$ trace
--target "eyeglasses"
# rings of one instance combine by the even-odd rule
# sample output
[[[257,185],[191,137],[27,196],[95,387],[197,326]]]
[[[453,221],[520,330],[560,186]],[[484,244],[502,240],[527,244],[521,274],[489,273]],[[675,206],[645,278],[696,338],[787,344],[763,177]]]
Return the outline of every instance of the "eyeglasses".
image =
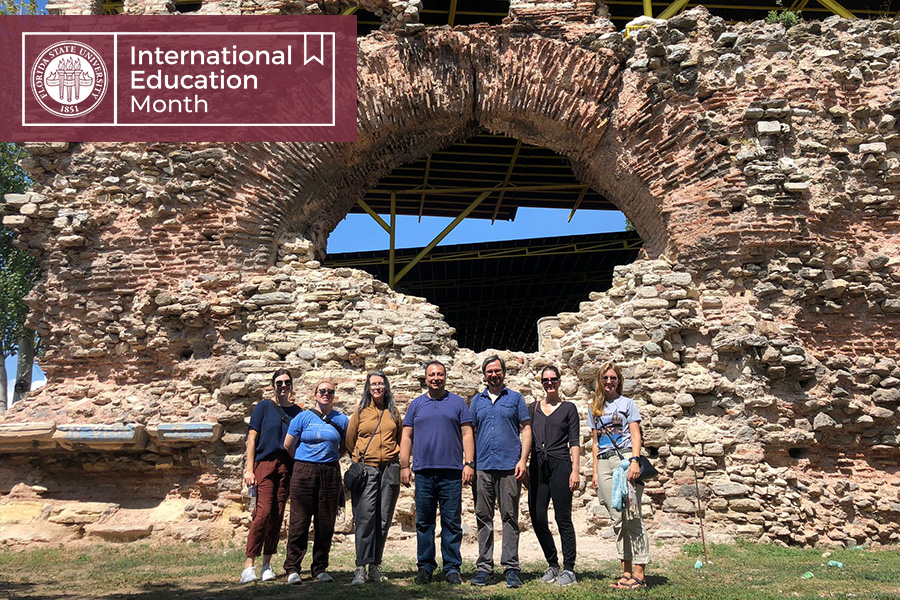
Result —
[[[543,378],[541,379],[541,383],[545,385],[558,383],[561,379],[557,377],[551,377],[549,378]]]
[[[369,387],[373,389],[376,389],[385,388],[385,384],[383,383],[371,383]]]
[[[615,376],[605,376],[601,378],[605,381],[618,381],[618,378]]]
[[[274,384],[276,388],[280,388],[284,387],[288,388],[292,386],[292,382],[290,381],[275,381]]]
[[[321,396],[334,396],[335,394],[335,390],[333,389],[328,389],[322,388],[317,390],[317,394]]]

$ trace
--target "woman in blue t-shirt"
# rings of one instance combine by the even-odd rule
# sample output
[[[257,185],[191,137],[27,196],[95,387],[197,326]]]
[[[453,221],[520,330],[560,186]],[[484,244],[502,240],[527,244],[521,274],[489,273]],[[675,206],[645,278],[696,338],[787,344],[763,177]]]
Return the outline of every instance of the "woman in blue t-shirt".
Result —
[[[241,583],[248,583],[257,580],[254,564],[256,558],[262,554],[263,560],[260,576],[263,581],[275,580],[275,574],[270,564],[272,556],[276,551],[288,496],[292,463],[292,457],[284,450],[283,443],[290,420],[303,410],[292,402],[292,375],[285,369],[278,369],[272,376],[273,399],[260,401],[255,407],[250,419],[246,448],[245,483],[249,486],[257,485],[257,505],[253,513],[245,553],[247,558],[241,576]]]
[[[644,485],[638,481],[640,470],[637,459],[641,454],[641,416],[633,400],[621,395],[624,381],[621,368],[614,363],[606,363],[600,367],[595,380],[595,394],[588,413],[587,423],[592,432],[594,459],[593,486],[598,492],[609,513],[615,531],[618,556],[621,561],[623,574],[611,587],[618,589],[641,589],[647,587],[645,580],[645,565],[650,562],[649,549],[649,539],[643,523],[640,506]],[[636,498],[636,509],[620,511],[612,507],[613,472],[623,463],[616,448],[629,463],[625,475],[630,484],[634,486]],[[623,516],[627,524],[623,528]]]
[[[299,413],[291,422],[283,446],[295,458],[290,490],[291,508],[286,560],[284,564],[288,583],[301,584],[301,564],[307,549],[310,525],[314,523],[313,557],[311,565],[311,576],[322,583],[334,580],[327,570],[342,484],[338,460],[343,450],[349,419],[341,413],[332,409],[335,399],[335,385],[330,381],[322,381],[314,389],[315,408]]]

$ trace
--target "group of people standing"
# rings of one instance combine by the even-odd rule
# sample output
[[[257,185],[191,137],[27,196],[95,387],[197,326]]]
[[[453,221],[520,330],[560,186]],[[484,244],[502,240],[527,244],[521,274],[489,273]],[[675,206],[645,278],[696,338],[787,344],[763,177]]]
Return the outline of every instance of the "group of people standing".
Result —
[[[449,584],[461,584],[462,487],[473,486],[479,551],[472,585],[483,586],[494,582],[494,516],[498,507],[502,526],[500,562],[506,587],[521,587],[519,556],[519,504],[522,487],[527,486],[532,524],[548,566],[540,581],[565,586],[575,583],[576,537],[572,516],[573,493],[580,485],[580,422],[576,406],[560,396],[561,372],[550,364],[540,372],[545,397],[528,405],[521,394],[505,387],[506,364],[495,354],[481,364],[486,387],[469,401],[446,390],[446,367],[437,360],[425,365],[426,392],[412,401],[401,420],[386,374],[379,371],[368,374],[361,400],[350,418],[333,408],[336,387],[329,381],[318,382],[314,390],[314,407],[306,411],[292,402],[292,376],[283,368],[272,376],[274,399],[259,402],[250,418],[245,483],[257,486],[258,498],[249,533],[241,583],[256,581],[255,558],[264,557],[259,578],[266,582],[276,578],[271,566],[288,496],[292,500],[285,566],[288,583],[301,583],[301,565],[307,549],[310,525],[314,525],[311,578],[326,583],[334,578],[326,571],[342,487],[339,459],[343,451],[364,465],[364,483],[354,486],[351,502],[355,526],[356,568],[352,585],[381,581],[383,552],[401,487],[415,485],[417,548],[416,584],[430,584],[437,569],[435,534],[437,514],[440,509],[442,574]],[[649,563],[649,541],[641,518],[640,499],[643,489],[636,460],[641,454],[640,414],[633,400],[622,395],[623,375],[619,366],[610,363],[600,366],[587,420],[593,439],[593,483],[612,519],[623,575],[610,586],[617,589],[646,588],[644,566]],[[548,511],[551,501],[560,536],[562,563],[549,524]],[[630,504],[616,497],[626,480],[633,499]]]

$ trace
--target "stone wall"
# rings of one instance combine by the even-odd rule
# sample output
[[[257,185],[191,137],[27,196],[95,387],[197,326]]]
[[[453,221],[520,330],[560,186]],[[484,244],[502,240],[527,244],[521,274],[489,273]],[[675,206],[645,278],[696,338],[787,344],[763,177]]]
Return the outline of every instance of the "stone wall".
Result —
[[[897,474],[900,306],[898,203],[900,193],[899,21],[847,21],[834,18],[789,29],[757,22],[729,27],[700,7],[623,40],[599,3],[567,3],[553,18],[553,4],[516,2],[504,25],[425,30],[395,20],[359,42],[359,136],[356,144],[31,144],[23,165],[37,182],[28,194],[7,196],[4,219],[46,266],[45,276],[29,298],[33,324],[49,348],[42,362],[49,384],[6,413],[0,426],[0,538],[9,543],[99,535],[107,538],[241,536],[247,519],[239,510],[245,422],[275,367],[292,368],[304,397],[322,376],[335,378],[346,409],[356,402],[366,370],[384,367],[404,405],[421,391],[421,364],[434,355],[450,365],[450,389],[469,396],[478,388],[479,354],[458,347],[437,306],[395,293],[360,271],[320,267],[328,234],[365,190],[397,166],[486,128],[569,156],[580,179],[608,197],[635,223],[645,242],[645,258],[617,270],[613,287],[559,317],[559,324],[536,354],[508,353],[510,386],[538,396],[538,371],[549,362],[564,367],[564,390],[584,415],[598,362],[613,358],[626,365],[628,388],[644,414],[646,444],[664,473],[647,491],[644,510],[657,536],[694,532],[694,475],[698,475],[709,524],[717,530],[795,544],[897,542],[900,478]],[[578,492],[578,521],[591,531],[606,529],[594,495]],[[110,489],[109,479],[137,480],[134,494]],[[404,495],[398,518],[408,523],[412,503]],[[268,12],[299,10],[295,4],[269,3]]]

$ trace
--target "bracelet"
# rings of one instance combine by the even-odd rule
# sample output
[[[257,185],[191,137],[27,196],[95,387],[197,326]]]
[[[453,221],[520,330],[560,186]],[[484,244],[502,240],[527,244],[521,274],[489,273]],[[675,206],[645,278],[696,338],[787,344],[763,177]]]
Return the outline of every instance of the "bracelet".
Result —
[[[402,470],[406,469],[410,469],[410,467],[408,466],[401,466],[400,469]]]
[[[640,457],[637,457],[633,456],[629,458],[630,463],[632,461],[638,461]]]

